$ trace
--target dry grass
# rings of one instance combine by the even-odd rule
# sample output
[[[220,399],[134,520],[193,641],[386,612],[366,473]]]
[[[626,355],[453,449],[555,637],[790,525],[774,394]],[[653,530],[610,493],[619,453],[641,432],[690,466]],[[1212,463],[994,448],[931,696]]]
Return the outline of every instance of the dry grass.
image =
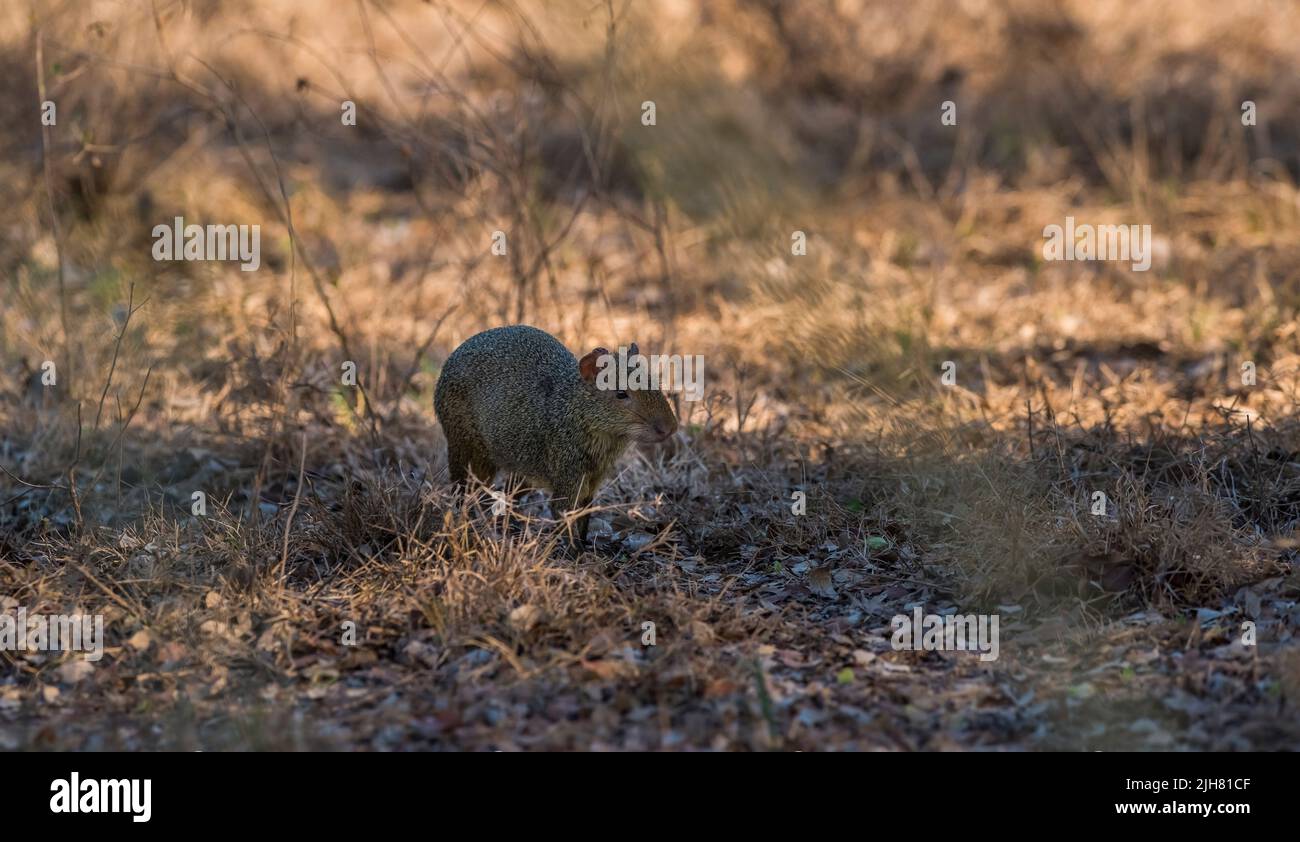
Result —
[[[58,657],[0,652],[0,748],[56,748],[1295,748],[1296,527],[1300,524],[1300,286],[1299,14],[1290,3],[914,2],[754,3],[580,4],[372,2],[309,15],[291,2],[79,2],[0,11],[0,65],[14,95],[0,101],[0,409],[0,598],[33,611],[105,613],[109,651],[90,674],[72,675]],[[667,448],[633,452],[597,500],[604,529],[592,550],[572,556],[538,494],[495,516],[488,496],[453,497],[431,399],[440,361],[478,329],[517,320],[545,327],[573,349],[636,340],[649,351],[705,355],[707,400],[679,405],[683,430]],[[888,620],[914,604],[1002,613],[1002,658],[990,667],[963,655],[893,651]],[[1153,268],[1041,261],[1042,227],[1070,215],[1096,223],[1148,222],[1156,233]],[[151,228],[180,214],[189,222],[262,225],[262,269],[151,260]],[[43,156],[37,87],[59,104]],[[1256,651],[1233,644],[1243,617],[1260,625]],[[941,101],[959,103],[957,128],[939,124]],[[1257,102],[1259,125],[1240,126],[1241,100]],[[508,232],[508,257],[488,252],[495,230]],[[341,101],[358,103],[358,126],[340,123]],[[808,255],[790,255],[792,231],[808,233]],[[642,101],[656,101],[657,126],[640,124]],[[57,363],[57,386],[40,384],[44,361]],[[957,385],[940,384],[944,361],[956,363]],[[791,514],[796,490],[808,493],[807,515]],[[360,387],[340,385],[350,360]]]

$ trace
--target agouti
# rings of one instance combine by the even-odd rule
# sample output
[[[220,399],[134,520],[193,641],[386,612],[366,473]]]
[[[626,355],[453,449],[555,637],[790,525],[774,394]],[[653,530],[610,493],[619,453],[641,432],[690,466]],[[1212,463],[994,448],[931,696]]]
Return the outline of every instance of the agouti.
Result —
[[[646,388],[622,390],[598,388],[598,363],[609,351],[597,347],[579,360],[550,334],[528,325],[512,325],[483,331],[462,343],[446,361],[435,389],[434,406],[447,438],[450,481],[461,486],[471,471],[481,481],[490,483],[500,469],[551,489],[554,512],[587,507],[629,442],[662,443],[676,432],[677,419],[661,391]],[[589,518],[584,515],[575,523],[578,541],[586,542]],[[630,345],[629,356],[638,354],[637,345]]]

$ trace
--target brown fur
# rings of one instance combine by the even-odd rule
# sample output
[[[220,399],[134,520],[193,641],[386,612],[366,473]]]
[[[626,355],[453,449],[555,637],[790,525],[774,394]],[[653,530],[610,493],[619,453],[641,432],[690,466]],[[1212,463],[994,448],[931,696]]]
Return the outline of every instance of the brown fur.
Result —
[[[552,489],[555,511],[586,508],[631,440],[662,441],[674,433],[678,423],[662,392],[643,388],[622,392],[597,388],[597,361],[608,351],[598,347],[578,360],[554,337],[528,325],[514,325],[486,330],[463,342],[446,361],[435,391],[434,406],[447,440],[450,481],[462,485],[470,473],[489,483],[501,469]],[[578,539],[586,541],[589,519],[584,514],[576,523]],[[629,354],[638,353],[634,343]]]

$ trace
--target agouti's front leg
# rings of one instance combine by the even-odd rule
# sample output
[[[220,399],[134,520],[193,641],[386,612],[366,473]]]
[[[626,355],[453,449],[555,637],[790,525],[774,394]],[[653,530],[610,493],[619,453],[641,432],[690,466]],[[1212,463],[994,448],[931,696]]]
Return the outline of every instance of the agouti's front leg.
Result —
[[[583,545],[588,545],[589,514],[583,514],[575,521],[576,537],[576,541]]]
[[[591,504],[594,495],[587,487],[587,483],[581,480],[575,483],[561,484],[556,487],[552,503],[554,512],[558,517],[563,512],[583,510]],[[572,539],[575,546],[586,545],[588,540],[589,515],[584,513],[574,521]]]
[[[590,515],[584,512],[577,520],[575,524],[577,532],[578,540],[584,545],[589,545],[588,535]],[[592,504],[594,497],[594,491],[587,491],[579,494],[577,502],[574,508],[580,510],[585,510]]]

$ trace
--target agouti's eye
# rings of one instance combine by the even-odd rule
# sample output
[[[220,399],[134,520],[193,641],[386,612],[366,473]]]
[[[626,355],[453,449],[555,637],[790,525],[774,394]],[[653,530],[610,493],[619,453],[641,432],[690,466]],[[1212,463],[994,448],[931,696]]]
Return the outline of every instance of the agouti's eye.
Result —
[[[616,393],[616,397],[621,400],[627,400],[629,396],[627,392],[621,390]]]

